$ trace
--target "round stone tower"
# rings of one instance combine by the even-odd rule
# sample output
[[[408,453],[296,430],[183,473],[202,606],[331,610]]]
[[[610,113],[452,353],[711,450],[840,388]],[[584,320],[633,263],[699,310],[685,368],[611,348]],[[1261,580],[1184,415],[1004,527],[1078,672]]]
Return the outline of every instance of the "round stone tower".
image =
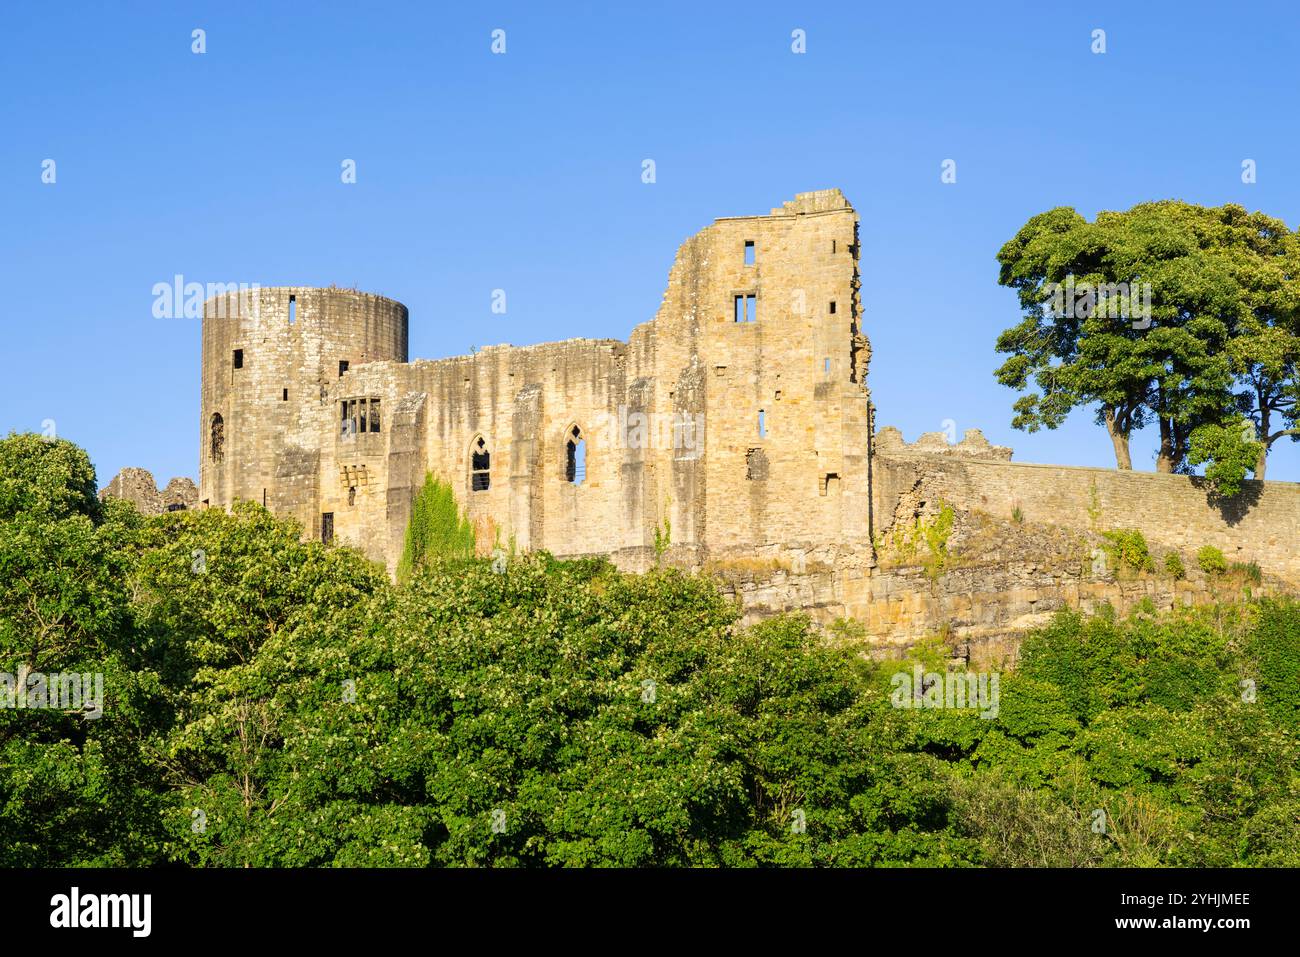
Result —
[[[310,534],[318,514],[321,444],[333,435],[333,395],[341,374],[366,362],[408,361],[408,309],[400,303],[377,295],[336,288],[279,287],[250,289],[210,298],[204,305],[201,366],[200,507],[229,508],[236,500],[250,500],[271,507],[277,514],[296,516]]]

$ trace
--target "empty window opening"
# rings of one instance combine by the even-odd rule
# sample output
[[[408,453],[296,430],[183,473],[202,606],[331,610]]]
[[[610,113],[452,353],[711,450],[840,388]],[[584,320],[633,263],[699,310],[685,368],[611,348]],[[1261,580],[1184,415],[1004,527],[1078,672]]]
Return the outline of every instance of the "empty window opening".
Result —
[[[775,396],[774,394],[775,401],[780,401],[782,397],[782,390],[775,390]]]
[[[834,495],[839,493],[839,477],[837,473],[828,473],[824,475],[819,483],[819,492],[821,496]]]
[[[339,371],[339,377],[343,376],[349,369],[349,364],[348,360],[340,360],[338,365]]]
[[[824,372],[827,377],[829,377],[831,372],[831,360],[828,356],[824,360]]]
[[[836,314],[837,308],[836,301],[829,301],[829,314]]]
[[[262,498],[262,507],[265,509],[267,506],[267,491],[264,487]]]
[[[767,435],[766,415],[765,410],[761,409],[758,412],[758,434],[760,438],[765,438]]]
[[[322,513],[321,520],[321,539],[323,543],[328,544],[332,543],[334,536],[334,513],[330,512]]]
[[[757,322],[757,313],[756,296],[752,294],[734,296],[734,308],[735,312],[734,321],[738,323],[752,323]]]
[[[721,377],[725,377],[727,372],[727,366],[719,365],[715,367],[715,375]]]
[[[381,400],[377,397],[346,398],[340,401],[340,435],[344,437],[354,436],[360,433],[377,433],[381,431]]]
[[[831,250],[833,254],[837,252],[837,241],[834,239],[832,239],[832,250]]]
[[[288,401],[289,396],[289,392],[287,388],[282,389],[282,401]]]
[[[479,436],[476,440],[471,451],[471,491],[487,491],[490,487],[490,454],[483,437]]]
[[[292,294],[289,297],[289,302],[288,321],[290,325],[295,324],[296,318],[296,296]]]
[[[565,476],[567,481],[575,485],[580,485],[585,481],[586,471],[586,443],[578,426],[574,426],[566,443],[566,465]]]
[[[348,506],[355,506],[356,494],[356,487],[354,486],[348,488]]]
[[[754,265],[756,252],[755,247],[755,242],[751,240],[744,243],[744,261],[745,265]]]
[[[214,413],[210,422],[210,458],[213,463],[222,463],[224,456],[224,420],[220,413]]]
[[[244,354],[242,349],[236,349],[233,353],[233,368],[238,369],[243,369]]]
[[[768,461],[764,449],[752,448],[747,451],[746,458],[746,479],[757,481],[766,480],[768,476]]]

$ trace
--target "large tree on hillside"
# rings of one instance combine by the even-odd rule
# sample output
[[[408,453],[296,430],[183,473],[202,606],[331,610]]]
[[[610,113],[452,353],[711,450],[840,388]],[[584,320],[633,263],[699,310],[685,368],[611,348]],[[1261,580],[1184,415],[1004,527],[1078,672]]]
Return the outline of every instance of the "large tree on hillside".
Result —
[[[1186,470],[1192,434],[1198,428],[1223,427],[1245,412],[1274,424],[1294,409],[1296,274],[1296,237],[1281,222],[1236,206],[1207,208],[1176,201],[1141,204],[1125,212],[1102,212],[1091,224],[1071,208],[1057,208],[1034,217],[999,251],[1000,283],[1017,290],[1024,313],[1022,321],[998,336],[997,350],[1010,356],[996,372],[999,382],[1026,393],[1016,401],[1013,426],[1029,431],[1057,427],[1074,408],[1092,407],[1110,435],[1119,469],[1132,468],[1128,444],[1133,431],[1154,422],[1161,432],[1157,471]]]

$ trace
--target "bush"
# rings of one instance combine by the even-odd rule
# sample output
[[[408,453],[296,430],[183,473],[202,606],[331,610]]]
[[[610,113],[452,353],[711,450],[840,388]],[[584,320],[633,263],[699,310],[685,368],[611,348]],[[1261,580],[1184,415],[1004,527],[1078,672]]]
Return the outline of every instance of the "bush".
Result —
[[[1227,570],[1227,563],[1221,550],[1213,546],[1207,545],[1197,551],[1197,563],[1201,570],[1207,574],[1224,574]]]
[[[1177,552],[1168,552],[1164,559],[1164,566],[1167,573],[1172,577],[1176,579],[1181,579],[1185,577],[1186,571],[1181,555]]]
[[[1135,570],[1154,570],[1154,562],[1151,556],[1144,536],[1138,529],[1118,529],[1105,532],[1102,536],[1109,542],[1105,547],[1117,568],[1126,567]]]

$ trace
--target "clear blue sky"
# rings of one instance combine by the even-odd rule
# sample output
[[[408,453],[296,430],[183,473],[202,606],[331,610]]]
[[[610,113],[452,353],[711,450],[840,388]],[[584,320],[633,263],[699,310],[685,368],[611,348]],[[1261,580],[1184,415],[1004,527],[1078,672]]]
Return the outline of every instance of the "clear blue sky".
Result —
[[[1169,196],[1206,204],[1238,202],[1300,224],[1300,9],[1293,3],[1120,2],[1038,3],[606,4],[543,10],[544,4],[242,3],[5,4],[0,17],[0,264],[5,313],[0,431],[40,431],[44,419],[90,451],[103,483],[125,464],[150,468],[158,479],[197,474],[199,323],[152,317],[152,287],[178,273],[196,281],[355,286],[399,299],[411,308],[411,357],[459,355],[474,345],[625,336],[657,310],[677,244],[717,216],[760,214],[800,191],[839,186],[861,214],[864,326],[875,349],[869,377],[881,424],[899,425],[909,440],[950,420],[1014,447],[1020,461],[1113,465],[1106,434],[1081,412],[1060,430],[1029,436],[1009,428],[1014,394],[993,381],[995,335],[1018,318],[1014,294],[997,285],[996,251],[1035,212],[1070,204],[1086,215]],[[1269,478],[1300,480],[1300,446],[1284,445],[1271,458]],[[1152,468],[1151,432],[1134,442],[1135,467]],[[490,313],[492,289],[507,290],[508,314]],[[940,163],[957,160],[958,183],[940,184]],[[356,160],[358,184],[340,183],[340,162]],[[506,29],[507,54],[490,53],[492,29]],[[1258,161],[1258,183],[1241,183],[1242,159]],[[57,160],[57,184],[41,184],[43,159]],[[192,29],[206,29],[207,53],[191,53]],[[806,30],[807,54],[790,52],[793,29]],[[1090,53],[1093,29],[1106,30],[1107,53]],[[657,183],[641,183],[642,159],[656,160]]]

